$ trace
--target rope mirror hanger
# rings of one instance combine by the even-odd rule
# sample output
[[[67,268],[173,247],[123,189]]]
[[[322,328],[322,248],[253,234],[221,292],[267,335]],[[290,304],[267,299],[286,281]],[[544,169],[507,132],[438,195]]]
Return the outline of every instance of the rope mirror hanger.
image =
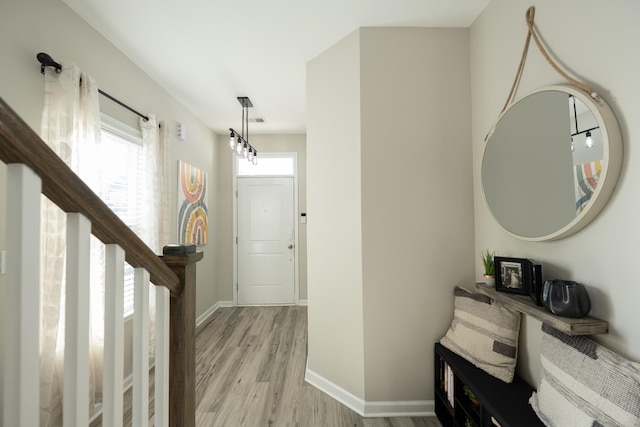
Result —
[[[529,48],[532,36],[539,50],[543,56],[555,71],[559,73],[563,78],[588,94],[596,101],[600,101],[600,96],[588,86],[570,76],[556,64],[544,47],[535,29],[534,23],[535,13],[535,6],[531,6],[526,10],[525,17],[528,30],[518,69],[512,85],[507,99],[499,115],[500,116],[507,108],[512,101],[515,95],[515,91],[521,78]],[[485,141],[487,141],[492,131],[489,131],[485,137]]]

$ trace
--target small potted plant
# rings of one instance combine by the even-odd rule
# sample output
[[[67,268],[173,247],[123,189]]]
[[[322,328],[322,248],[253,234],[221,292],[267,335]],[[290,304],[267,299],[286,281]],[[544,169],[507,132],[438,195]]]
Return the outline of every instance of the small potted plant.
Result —
[[[481,254],[481,259],[483,263],[485,273],[483,274],[484,280],[486,285],[491,287],[495,286],[495,271],[494,258],[495,252],[490,251],[486,248]]]
[[[463,388],[464,393],[471,401],[475,406],[480,406],[480,403],[473,392],[469,387],[465,385]]]

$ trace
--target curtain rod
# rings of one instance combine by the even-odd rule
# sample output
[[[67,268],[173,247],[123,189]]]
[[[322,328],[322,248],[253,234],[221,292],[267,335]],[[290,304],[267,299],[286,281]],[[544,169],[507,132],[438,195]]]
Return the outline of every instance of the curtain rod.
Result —
[[[41,65],[41,73],[44,74],[44,70],[47,66],[54,67],[57,73],[61,72],[62,68],[60,64],[53,60],[51,56],[45,53],[41,52],[37,54],[37,58]],[[100,89],[98,89],[98,93],[102,95],[126,109],[144,119],[144,121],[148,121],[149,118],[121,101],[112,96]]]

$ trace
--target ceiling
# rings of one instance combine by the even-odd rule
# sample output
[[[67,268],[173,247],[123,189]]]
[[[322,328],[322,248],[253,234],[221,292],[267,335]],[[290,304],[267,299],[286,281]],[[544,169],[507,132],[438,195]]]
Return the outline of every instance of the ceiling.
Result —
[[[268,133],[304,133],[306,128],[306,63],[359,27],[469,27],[491,0],[193,0],[63,0],[69,6],[171,94],[217,133],[226,133],[229,127],[241,128],[242,109],[236,97],[248,95],[254,106],[249,112],[250,119],[263,118],[265,123],[249,123],[251,134]]]

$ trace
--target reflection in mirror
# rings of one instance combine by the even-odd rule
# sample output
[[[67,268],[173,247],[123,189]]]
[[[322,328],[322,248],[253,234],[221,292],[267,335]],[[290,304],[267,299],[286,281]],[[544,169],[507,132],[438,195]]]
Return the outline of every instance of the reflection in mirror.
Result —
[[[536,91],[513,104],[501,115],[487,143],[482,164],[482,183],[486,202],[494,218],[505,230],[518,237],[529,240],[545,240],[563,237],[580,229],[595,216],[610,194],[617,178],[621,161],[621,146],[618,127],[610,110],[603,102],[597,103],[571,87],[556,86]],[[601,202],[594,202],[603,191],[604,176],[612,176]],[[614,149],[609,146],[613,141]]]
[[[603,145],[600,127],[594,115],[584,103],[573,95],[569,95],[570,118],[571,128],[571,147],[573,154],[573,164],[575,172],[575,188],[576,216],[585,208],[596,189],[599,178],[602,173]]]

